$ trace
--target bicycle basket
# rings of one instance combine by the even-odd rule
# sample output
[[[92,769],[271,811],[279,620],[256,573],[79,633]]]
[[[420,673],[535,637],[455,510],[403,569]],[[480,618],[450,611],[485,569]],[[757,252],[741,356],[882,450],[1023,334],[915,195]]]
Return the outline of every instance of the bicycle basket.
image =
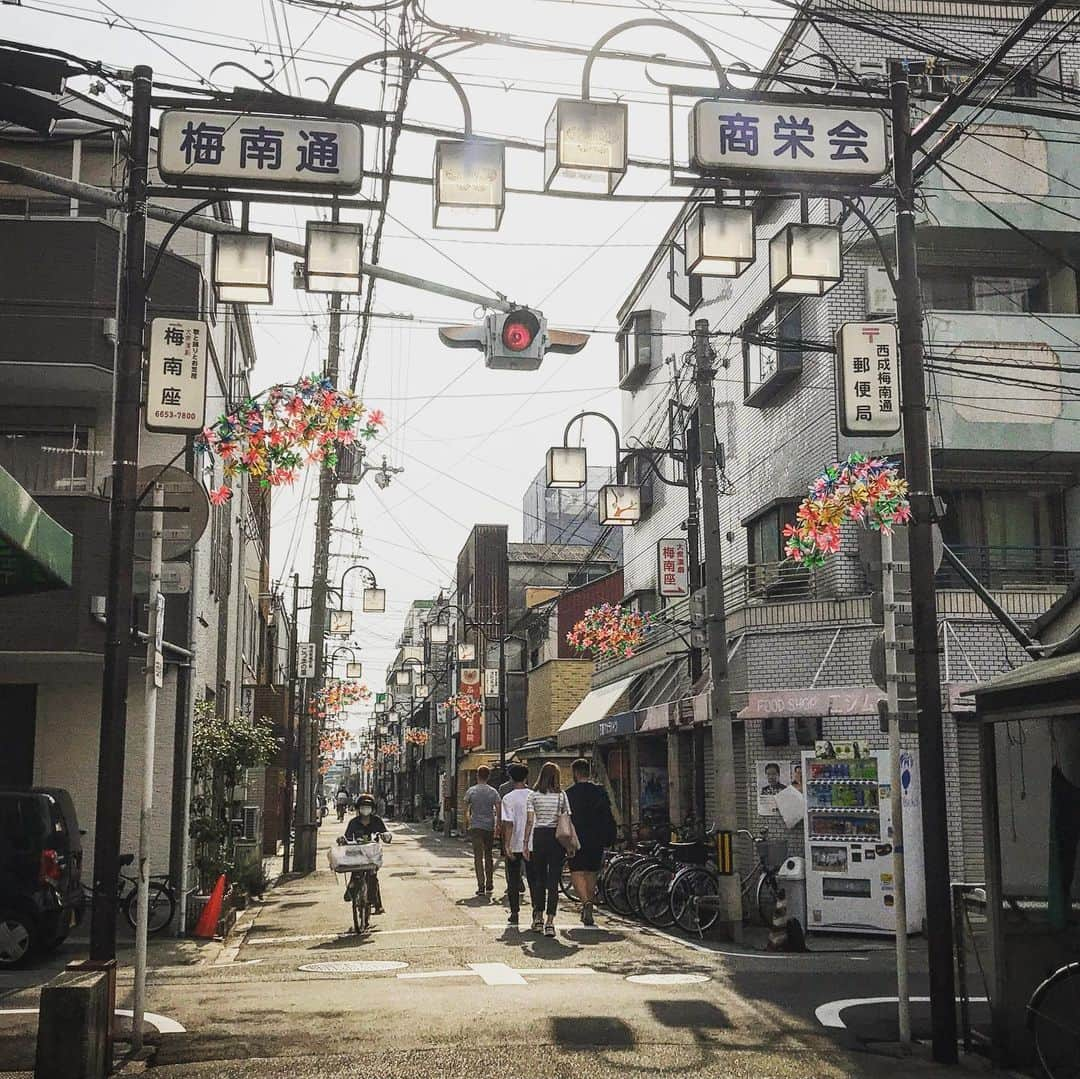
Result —
[[[788,846],[786,841],[764,840],[755,843],[755,851],[760,862],[769,869],[775,870],[788,858]]]
[[[351,872],[368,869],[381,869],[383,854],[379,843],[352,843],[344,845],[333,845],[328,850],[328,859],[331,869],[335,872]]]

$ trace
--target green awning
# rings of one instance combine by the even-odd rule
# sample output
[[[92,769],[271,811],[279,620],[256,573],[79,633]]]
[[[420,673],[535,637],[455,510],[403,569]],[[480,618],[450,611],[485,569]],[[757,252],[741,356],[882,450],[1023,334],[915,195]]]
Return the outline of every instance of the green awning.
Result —
[[[71,587],[73,536],[51,517],[8,472],[0,467],[0,596],[25,594]]]

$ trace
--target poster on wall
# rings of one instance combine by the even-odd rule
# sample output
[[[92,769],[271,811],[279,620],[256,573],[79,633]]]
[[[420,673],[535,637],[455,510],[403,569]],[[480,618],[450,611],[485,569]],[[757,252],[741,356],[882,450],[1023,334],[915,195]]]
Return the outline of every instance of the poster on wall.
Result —
[[[823,845],[811,845],[811,864],[814,871],[836,873],[848,873],[848,851],[845,846]]]
[[[643,817],[648,810],[661,810],[666,814],[668,806],[668,778],[666,769],[662,767],[648,766],[641,766],[639,770],[640,776],[640,790],[639,801]]]
[[[791,761],[779,758],[766,758],[757,761],[755,784],[757,792],[757,810],[760,815],[770,815],[777,810],[776,796],[789,787],[792,777]]]
[[[827,760],[860,760],[870,756],[871,750],[868,742],[860,740],[828,740],[823,739],[815,741],[815,755],[818,759]]]

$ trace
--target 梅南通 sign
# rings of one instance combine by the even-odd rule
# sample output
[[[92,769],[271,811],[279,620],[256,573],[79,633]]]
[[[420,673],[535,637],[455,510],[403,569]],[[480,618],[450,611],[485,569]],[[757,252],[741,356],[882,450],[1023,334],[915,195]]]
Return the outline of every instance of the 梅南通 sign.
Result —
[[[897,434],[901,427],[900,398],[897,327],[892,323],[876,322],[872,323],[847,323],[841,326],[837,336],[837,381],[840,398],[840,424],[842,433],[848,436]]]
[[[316,190],[359,191],[363,172],[362,129],[357,123],[316,118],[293,117],[237,112],[210,112],[182,109],[164,111],[159,124],[158,167],[163,180],[172,184],[199,186],[227,186]]]
[[[206,352],[209,333],[207,323],[197,320],[157,318],[151,320],[147,399],[145,420],[148,430],[179,433],[202,430],[204,424],[206,381]]]
[[[690,589],[687,540],[683,538],[671,538],[658,541],[658,570],[657,581],[660,595],[664,597],[684,597],[689,595]]]
[[[870,109],[842,109],[759,101],[706,99],[697,102],[690,115],[690,162],[693,169],[708,171],[814,175],[865,180],[884,174],[887,166],[886,137],[883,113]]]

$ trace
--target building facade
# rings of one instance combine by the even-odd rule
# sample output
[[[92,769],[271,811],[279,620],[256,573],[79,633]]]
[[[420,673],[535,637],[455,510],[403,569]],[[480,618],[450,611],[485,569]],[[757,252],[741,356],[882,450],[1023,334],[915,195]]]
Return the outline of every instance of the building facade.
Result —
[[[591,545],[600,540],[605,555],[617,560],[621,558],[622,538],[620,529],[603,529],[598,520],[598,497],[601,486],[614,482],[614,470],[604,466],[588,466],[586,486],[579,488],[547,488],[546,483],[546,469],[540,471],[525,493],[523,500],[523,539],[525,543]]]

